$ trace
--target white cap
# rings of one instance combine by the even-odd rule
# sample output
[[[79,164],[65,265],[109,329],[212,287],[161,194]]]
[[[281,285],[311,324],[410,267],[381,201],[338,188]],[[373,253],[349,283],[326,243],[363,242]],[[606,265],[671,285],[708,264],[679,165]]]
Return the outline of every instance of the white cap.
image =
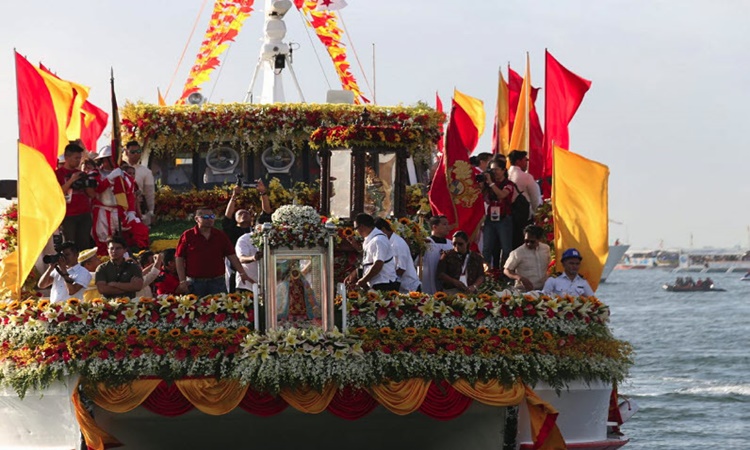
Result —
[[[112,150],[111,146],[107,145],[103,147],[102,147],[98,150],[97,155],[95,159],[103,158],[107,158],[112,156]]]

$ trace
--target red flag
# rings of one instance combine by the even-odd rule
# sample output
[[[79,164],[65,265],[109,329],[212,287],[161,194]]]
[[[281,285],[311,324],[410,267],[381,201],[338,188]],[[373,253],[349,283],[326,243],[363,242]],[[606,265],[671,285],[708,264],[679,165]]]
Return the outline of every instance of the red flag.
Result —
[[[23,144],[36,149],[43,154],[46,160],[52,168],[56,168],[58,155],[60,133],[65,133],[65,124],[58,125],[58,120],[52,95],[44,80],[35,67],[15,51],[19,128],[19,141]]]
[[[437,91],[436,92],[436,110],[439,112],[443,112],[443,105],[441,100]],[[437,145],[438,151],[442,153],[444,148],[444,138],[442,133]],[[441,127],[441,132],[443,127],[443,125],[442,124]]]
[[[446,134],[445,152],[440,155],[438,167],[433,178],[428,195],[433,214],[446,216],[453,229],[461,229],[473,237],[484,214],[484,204],[479,185],[475,181],[474,172],[469,161],[469,153],[473,150],[466,146],[477,142],[479,134],[477,126],[471,115],[466,112],[454,99],[452,103],[452,110]]]
[[[578,76],[561,65],[547,50],[546,53],[545,108],[544,165],[543,176],[548,177],[552,175],[552,145],[567,149],[569,148],[569,141],[568,126],[582,101],[585,94],[591,86],[591,82]]]
[[[539,89],[532,86],[531,93],[531,98],[534,106],[529,115],[529,166],[528,171],[536,179],[542,179],[544,163],[543,140],[544,135],[542,129],[535,104]],[[523,83],[523,79],[519,74],[508,67],[509,81],[508,80],[509,115],[509,127],[512,131],[521,89]],[[515,150],[511,148],[509,151]]]
[[[106,111],[87,101],[83,104],[82,111],[82,118],[81,139],[88,150],[95,152],[97,148],[97,142],[106,127],[108,123],[109,116]]]

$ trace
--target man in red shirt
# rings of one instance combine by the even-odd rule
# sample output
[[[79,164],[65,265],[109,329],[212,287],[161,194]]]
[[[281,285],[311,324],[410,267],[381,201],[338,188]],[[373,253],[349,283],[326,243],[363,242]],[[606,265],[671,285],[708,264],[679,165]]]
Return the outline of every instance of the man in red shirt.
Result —
[[[63,235],[66,241],[74,241],[80,249],[91,247],[92,218],[90,198],[95,196],[94,188],[89,186],[85,181],[86,174],[80,170],[84,149],[75,143],[67,144],[64,153],[64,161],[62,166],[56,169],[56,178],[61,186],[66,199],[66,214],[62,223]]]
[[[241,280],[253,283],[257,282],[248,276],[236,255],[230,240],[226,233],[213,227],[216,216],[212,209],[206,208],[199,208],[195,214],[196,226],[184,232],[178,242],[176,253],[176,264],[177,274],[180,281],[177,292],[182,293],[191,292],[200,297],[218,293],[226,292],[224,257],[228,258],[234,269],[239,273]]]

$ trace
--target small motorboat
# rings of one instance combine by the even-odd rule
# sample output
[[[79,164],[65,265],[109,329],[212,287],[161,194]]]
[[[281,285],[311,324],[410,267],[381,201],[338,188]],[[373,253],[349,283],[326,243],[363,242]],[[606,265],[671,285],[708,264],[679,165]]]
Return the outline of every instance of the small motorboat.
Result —
[[[670,292],[722,292],[727,290],[721,288],[717,288],[714,283],[709,277],[704,280],[700,279],[694,282],[690,276],[685,279],[678,277],[674,284],[664,284],[663,289]]]
[[[739,279],[742,281],[750,281],[750,272],[747,272],[744,276]]]

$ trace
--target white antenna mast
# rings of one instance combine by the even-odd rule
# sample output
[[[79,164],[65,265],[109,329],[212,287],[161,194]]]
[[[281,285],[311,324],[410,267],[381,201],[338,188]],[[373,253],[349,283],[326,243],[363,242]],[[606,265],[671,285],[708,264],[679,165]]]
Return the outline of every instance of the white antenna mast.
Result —
[[[283,17],[292,6],[291,0],[265,0],[265,9],[264,39],[257,65],[255,69],[244,102],[253,102],[253,91],[259,72],[263,69],[263,85],[260,102],[262,104],[268,104],[285,102],[285,98],[281,74],[284,68],[288,68],[299,95],[301,102],[305,102],[302,92],[292,66],[290,46],[282,41],[286,34],[286,27]]]

